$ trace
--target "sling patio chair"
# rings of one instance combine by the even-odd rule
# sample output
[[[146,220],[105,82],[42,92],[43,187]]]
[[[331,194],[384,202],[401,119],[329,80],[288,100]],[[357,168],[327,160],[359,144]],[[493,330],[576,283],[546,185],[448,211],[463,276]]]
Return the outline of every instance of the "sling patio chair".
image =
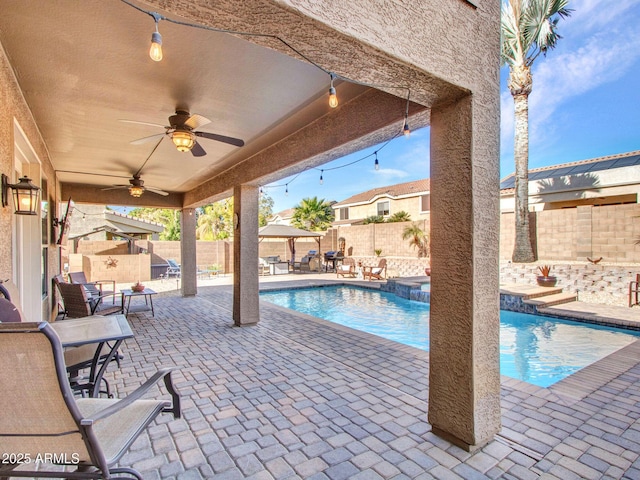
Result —
[[[386,279],[386,273],[387,263],[386,259],[382,258],[379,261],[378,266],[363,266],[363,274],[364,278],[370,280],[375,279],[382,280],[384,276]]]
[[[98,280],[90,282],[88,281],[84,272],[80,271],[81,272],[71,272],[68,274],[70,283],[83,284],[92,297],[103,297],[115,293],[115,280]],[[104,287],[104,285],[108,285],[111,289],[107,291]]]
[[[123,312],[122,297],[120,293],[114,293],[98,296],[90,295],[84,285],[80,284],[62,282],[57,285],[64,304],[65,315],[71,318],[78,318],[93,315],[106,315]],[[111,302],[103,302],[102,298],[113,297]]]
[[[180,417],[180,399],[171,380],[171,368],[162,369],[124,399],[86,398],[75,398],[67,379],[61,342],[49,322],[0,323],[0,383],[3,387],[0,391],[3,418],[0,428],[0,445],[8,460],[0,466],[0,478],[17,477],[84,479],[116,479],[134,478],[142,480],[141,474],[132,468],[115,465],[136,439],[154,420],[161,412],[172,413],[175,419]],[[141,399],[162,378],[172,400]]]
[[[336,276],[339,277],[339,276],[346,277],[344,276],[356,277],[355,262],[353,258],[349,257],[346,257],[342,260],[342,264],[336,266]]]

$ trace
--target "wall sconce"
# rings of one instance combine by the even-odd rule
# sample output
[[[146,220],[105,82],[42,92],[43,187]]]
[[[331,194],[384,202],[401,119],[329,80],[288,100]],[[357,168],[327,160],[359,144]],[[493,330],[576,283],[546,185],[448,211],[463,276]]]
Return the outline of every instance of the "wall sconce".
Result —
[[[21,215],[37,215],[40,206],[39,201],[39,194],[40,188],[31,183],[31,179],[26,176],[19,179],[19,183],[13,184],[8,183],[8,178],[4,173],[1,176],[2,194],[2,206],[5,207],[8,205],[8,190],[12,189],[13,204],[16,209],[14,213]]]

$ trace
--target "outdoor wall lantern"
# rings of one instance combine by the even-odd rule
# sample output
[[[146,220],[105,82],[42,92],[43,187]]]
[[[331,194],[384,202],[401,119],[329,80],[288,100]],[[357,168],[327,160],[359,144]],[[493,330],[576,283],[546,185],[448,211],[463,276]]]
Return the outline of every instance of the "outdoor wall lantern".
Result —
[[[8,206],[8,190],[12,190],[13,203],[16,210],[14,213],[20,215],[37,215],[40,207],[39,200],[39,194],[40,188],[31,183],[31,179],[26,176],[20,178],[18,183],[14,184],[8,183],[8,178],[5,174],[1,174],[1,181],[2,189],[1,194],[3,207]]]

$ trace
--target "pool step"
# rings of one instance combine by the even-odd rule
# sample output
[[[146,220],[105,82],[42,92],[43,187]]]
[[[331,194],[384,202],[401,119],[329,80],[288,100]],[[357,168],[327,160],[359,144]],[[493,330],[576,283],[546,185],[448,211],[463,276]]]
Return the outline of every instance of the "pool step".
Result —
[[[531,298],[523,299],[523,303],[541,308],[548,307],[571,302],[577,301],[577,294],[569,292],[564,293],[561,288],[559,293],[552,293],[545,295],[539,295],[535,297]]]

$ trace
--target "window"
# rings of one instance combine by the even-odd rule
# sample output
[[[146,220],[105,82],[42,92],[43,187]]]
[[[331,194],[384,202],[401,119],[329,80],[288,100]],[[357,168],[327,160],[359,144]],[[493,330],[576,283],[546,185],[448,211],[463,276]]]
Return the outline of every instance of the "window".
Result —
[[[426,194],[421,196],[421,212],[426,212],[430,211],[430,194]]]
[[[378,202],[377,205],[377,215],[380,216],[388,216],[390,212],[389,207],[389,201],[384,201],[382,202]]]
[[[339,211],[339,219],[341,220],[345,220],[349,219],[349,207],[341,207]]]

